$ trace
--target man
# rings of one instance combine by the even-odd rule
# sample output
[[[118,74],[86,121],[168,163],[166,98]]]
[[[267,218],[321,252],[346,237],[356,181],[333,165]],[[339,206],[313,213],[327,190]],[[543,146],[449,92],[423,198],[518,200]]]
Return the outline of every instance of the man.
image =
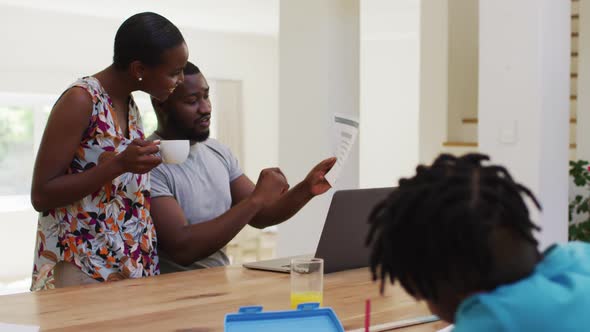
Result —
[[[169,140],[182,139],[191,140],[191,149],[188,159],[180,165],[163,164],[152,171],[152,195],[151,214],[156,227],[159,244],[160,264],[162,273],[226,265],[229,261],[223,250],[224,246],[247,224],[259,228],[275,225],[290,218],[315,196],[325,193],[330,187],[324,176],[336,162],[335,158],[326,159],[314,167],[303,181],[290,190],[284,175],[278,168],[263,169],[256,185],[241,171],[237,160],[226,146],[208,136],[211,116],[211,103],[209,99],[209,87],[205,78],[196,66],[189,62],[184,70],[185,80],[165,102],[151,99],[158,118],[158,130],[149,138],[153,140],[162,139]]]

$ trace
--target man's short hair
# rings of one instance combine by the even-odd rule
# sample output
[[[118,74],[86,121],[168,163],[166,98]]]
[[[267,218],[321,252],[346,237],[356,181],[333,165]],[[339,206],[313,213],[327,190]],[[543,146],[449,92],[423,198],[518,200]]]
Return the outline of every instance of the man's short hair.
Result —
[[[189,60],[183,70],[183,74],[186,75],[193,75],[198,74],[201,72],[199,68],[191,62]]]

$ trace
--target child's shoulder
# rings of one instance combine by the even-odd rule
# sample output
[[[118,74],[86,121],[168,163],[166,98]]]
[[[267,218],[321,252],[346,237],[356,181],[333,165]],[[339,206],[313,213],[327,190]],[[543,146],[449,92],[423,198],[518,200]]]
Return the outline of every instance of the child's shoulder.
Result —
[[[544,256],[542,260],[538,265],[536,271],[544,275],[549,278],[552,278],[558,275],[572,272],[585,274],[590,278],[590,244],[583,242],[569,242],[564,244],[556,244],[550,247],[544,252]]]
[[[511,330],[534,331],[558,331],[566,324],[568,331],[586,331],[577,327],[590,325],[590,317],[582,312],[590,306],[590,299],[586,294],[590,294],[590,244],[575,242],[576,243],[559,244],[551,247],[544,253],[544,257],[531,275],[514,283],[500,286],[489,292],[476,294],[463,301],[456,313],[457,327],[453,332],[470,331],[506,331]]]
[[[586,257],[586,258],[590,257],[590,243],[578,241],[573,241],[565,244],[560,244],[556,245],[557,248],[561,250],[567,251],[572,253],[578,257]]]

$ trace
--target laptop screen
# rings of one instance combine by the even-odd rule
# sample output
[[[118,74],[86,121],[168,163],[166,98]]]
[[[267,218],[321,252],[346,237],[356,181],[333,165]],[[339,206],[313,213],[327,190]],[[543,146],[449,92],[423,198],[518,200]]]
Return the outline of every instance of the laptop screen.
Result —
[[[347,190],[336,191],[333,196],[316,252],[315,256],[324,259],[324,272],[328,273],[368,266],[370,251],[364,244],[369,230],[368,217],[373,208],[393,191],[394,187],[386,188],[378,188]]]

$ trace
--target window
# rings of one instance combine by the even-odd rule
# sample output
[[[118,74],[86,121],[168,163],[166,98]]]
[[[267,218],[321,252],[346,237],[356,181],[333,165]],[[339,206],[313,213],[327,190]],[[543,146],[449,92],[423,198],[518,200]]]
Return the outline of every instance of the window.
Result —
[[[26,291],[29,287],[37,221],[37,214],[33,209],[30,202],[30,191],[35,157],[51,107],[58,96],[47,95],[0,93],[0,226],[2,230],[0,234],[0,252],[11,252],[10,257],[4,260],[4,267],[0,272],[0,294],[7,294]]]
[[[0,107],[0,195],[25,195],[29,193],[31,184],[31,177],[34,161],[35,115],[35,109],[28,107]]]
[[[56,100],[56,96],[46,95],[12,94],[0,93],[0,212],[13,211],[19,211],[30,209],[29,196],[31,188],[32,175],[36,154],[51,107]]]

